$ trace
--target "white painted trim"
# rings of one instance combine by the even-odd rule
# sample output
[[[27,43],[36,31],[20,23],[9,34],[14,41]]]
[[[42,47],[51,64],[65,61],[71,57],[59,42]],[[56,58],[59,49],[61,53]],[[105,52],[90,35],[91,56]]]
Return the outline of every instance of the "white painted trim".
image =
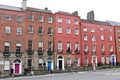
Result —
[[[19,74],[22,74],[22,65],[22,61],[23,60],[19,59],[21,62],[21,63],[14,63],[14,62],[17,58],[13,60],[13,72],[15,75],[15,64],[19,64]]]
[[[64,57],[62,55],[63,59],[58,59],[59,56],[61,56],[60,54],[57,58],[57,68],[59,71],[59,60],[62,60],[62,70],[65,70],[64,65]]]

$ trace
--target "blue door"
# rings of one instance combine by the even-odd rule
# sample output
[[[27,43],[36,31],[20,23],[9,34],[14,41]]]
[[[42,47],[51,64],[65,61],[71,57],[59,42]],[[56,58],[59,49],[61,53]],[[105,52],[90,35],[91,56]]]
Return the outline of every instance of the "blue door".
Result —
[[[112,55],[112,65],[115,65],[114,55],[113,57]]]
[[[48,70],[51,70],[51,61],[48,61]]]

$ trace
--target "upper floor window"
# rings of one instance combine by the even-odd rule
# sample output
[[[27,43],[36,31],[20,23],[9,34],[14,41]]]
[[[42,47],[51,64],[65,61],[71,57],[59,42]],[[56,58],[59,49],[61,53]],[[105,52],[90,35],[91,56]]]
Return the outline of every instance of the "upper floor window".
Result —
[[[43,22],[43,16],[41,15],[39,15],[38,20],[39,22]]]
[[[59,17],[58,20],[58,22],[62,23],[62,18]]]
[[[52,28],[48,28],[48,35],[52,35]]]
[[[22,27],[17,27],[17,35],[22,35]]]
[[[52,51],[52,42],[48,42],[48,51]]]
[[[74,31],[75,35],[79,35],[79,29],[77,28],[76,27]]]
[[[120,52],[120,44],[118,47],[118,52]]]
[[[95,32],[95,30],[92,26],[91,31],[91,32]]]
[[[84,41],[87,41],[87,35],[85,33],[84,37]]]
[[[78,20],[74,20],[74,24],[78,25],[79,21],[78,23]]]
[[[120,35],[118,38],[118,41],[120,41]]]
[[[53,20],[52,16],[49,16],[48,19],[48,23],[52,23],[53,21]]]
[[[113,51],[113,47],[114,46],[110,45],[110,51]]]
[[[70,19],[68,17],[66,20],[67,25],[68,24],[70,24]]]
[[[4,46],[4,50],[5,52],[9,52],[10,50],[10,43],[9,42],[5,42]]]
[[[60,26],[58,26],[58,33],[62,33],[62,27]]]
[[[6,26],[5,28],[5,32],[6,34],[10,34],[11,33],[11,29],[10,26]]]
[[[38,46],[39,50],[41,50],[42,52],[43,48],[43,42],[41,41],[39,41]]]
[[[71,50],[71,43],[69,42],[67,42],[67,52],[70,52]]]
[[[100,38],[102,40],[104,40],[104,35],[101,35]]]
[[[100,31],[103,31],[105,29],[102,27],[101,26]]]
[[[30,13],[28,16],[28,20],[30,21],[34,21],[34,15]]]
[[[87,32],[87,27],[84,27],[83,30],[85,32]]]
[[[16,21],[21,22],[22,22],[23,18],[22,16],[17,16]]]
[[[20,43],[16,43],[16,53],[20,53],[21,51],[21,44]]]
[[[58,43],[58,52],[62,52],[62,42],[60,40]]]
[[[71,29],[69,28],[67,28],[66,31],[67,34],[71,34]]]
[[[96,41],[96,39],[94,35],[92,35],[92,41]]]
[[[77,41],[75,44],[75,50],[78,51],[79,51],[79,43]]]
[[[28,28],[28,32],[29,34],[33,34],[33,26],[30,25]]]
[[[102,43],[101,47],[101,51],[105,51],[105,47]]]
[[[112,36],[109,36],[109,40],[112,41]]]
[[[84,51],[88,51],[88,45],[84,45]]]
[[[33,41],[32,40],[28,40],[28,49],[31,50],[32,50],[33,45]]]
[[[112,28],[109,28],[109,32],[112,32]]]
[[[120,29],[118,29],[117,32],[120,33]]]
[[[11,20],[11,15],[5,15],[5,20]]]
[[[38,34],[43,34],[43,27],[39,27],[38,32]]]

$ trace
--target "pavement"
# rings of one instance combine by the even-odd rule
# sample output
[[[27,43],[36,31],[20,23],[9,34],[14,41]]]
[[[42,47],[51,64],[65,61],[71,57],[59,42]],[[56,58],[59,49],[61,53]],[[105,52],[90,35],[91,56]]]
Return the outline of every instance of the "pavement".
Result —
[[[93,71],[89,71],[75,72],[67,73],[53,74],[42,75],[32,76],[17,77],[10,78],[6,78],[0,79],[1,80],[120,80],[120,68],[115,68],[111,69],[106,69]]]

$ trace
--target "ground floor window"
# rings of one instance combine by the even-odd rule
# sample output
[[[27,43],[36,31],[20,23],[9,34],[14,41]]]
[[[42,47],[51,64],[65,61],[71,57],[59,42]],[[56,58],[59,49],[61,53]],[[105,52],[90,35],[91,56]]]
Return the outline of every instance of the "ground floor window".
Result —
[[[80,66],[80,59],[78,58],[75,59],[75,64],[76,66]]]
[[[28,60],[28,67],[32,67],[32,59],[30,57]]]
[[[10,61],[6,60],[4,62],[4,70],[10,70]]]
[[[106,64],[109,64],[110,62],[110,61],[109,57],[106,57]]]
[[[43,59],[41,57],[39,60],[39,67],[42,67],[43,65]]]
[[[72,60],[73,59],[69,58],[67,60],[67,66],[72,66]]]
[[[104,64],[105,64],[105,59],[103,55],[101,58],[101,63]]]

